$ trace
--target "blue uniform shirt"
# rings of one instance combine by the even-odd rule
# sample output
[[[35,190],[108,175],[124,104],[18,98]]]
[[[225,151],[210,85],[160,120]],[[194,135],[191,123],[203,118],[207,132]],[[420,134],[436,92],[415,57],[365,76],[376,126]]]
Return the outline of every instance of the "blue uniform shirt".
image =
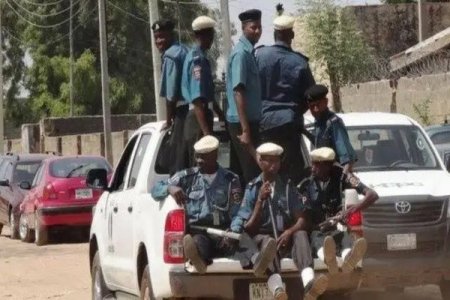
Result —
[[[204,51],[197,45],[187,53],[184,63],[181,86],[182,86],[182,93],[183,97],[188,103],[192,103],[195,99],[201,99],[204,101],[209,102],[214,100],[214,85],[211,67]]]
[[[234,96],[234,89],[240,85],[245,88],[246,101],[245,106],[246,115],[249,122],[259,122],[261,118],[261,89],[257,66],[253,53],[253,45],[242,35],[231,53],[228,61],[227,80],[227,93],[228,107],[226,117],[228,122],[233,123],[240,123]]]
[[[158,201],[163,200],[168,194],[168,186],[177,186],[181,188],[187,196],[188,199],[185,205],[186,214],[189,224],[221,228],[223,229],[228,228],[232,219],[236,214],[241,204],[242,194],[239,177],[233,173],[219,166],[214,180],[209,184],[204,178],[197,167],[184,170],[177,173],[165,182],[160,182],[155,185],[152,190],[152,197]]]
[[[342,120],[334,113],[330,111],[326,111],[322,117],[316,120],[314,129],[315,143],[315,148],[326,147],[332,148],[336,154],[336,160],[342,165],[352,162],[357,160],[356,154],[350,142],[348,133]]]
[[[181,94],[181,81],[182,77],[183,65],[187,52],[187,48],[183,45],[178,43],[173,43],[164,53],[162,57],[162,73],[161,78],[160,97],[164,97],[167,101],[171,101],[175,100],[182,101],[184,100]]]
[[[301,54],[292,50],[290,46],[282,42],[276,42],[273,46],[261,47],[256,50],[256,59],[261,83],[262,99],[262,110],[261,129],[266,130],[280,126],[288,123],[293,122],[302,117],[298,105],[306,107],[307,105],[304,95],[306,90],[315,83],[308,64],[308,58]]]
[[[295,186],[278,177],[275,181],[275,189],[273,193],[272,206],[274,210],[275,219],[282,219],[282,224],[276,224],[280,233],[292,226],[296,221],[296,215],[304,210],[300,197]],[[247,185],[242,203],[237,215],[233,220],[230,227],[233,232],[242,232],[245,223],[250,219],[257,200],[258,199],[259,191],[263,183],[262,176],[261,174]],[[260,233],[273,233],[267,199],[263,206],[260,228]]]

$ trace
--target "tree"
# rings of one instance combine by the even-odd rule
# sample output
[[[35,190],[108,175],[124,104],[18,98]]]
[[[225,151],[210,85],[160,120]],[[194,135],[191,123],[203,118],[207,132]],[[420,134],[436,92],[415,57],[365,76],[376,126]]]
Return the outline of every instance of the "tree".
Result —
[[[33,0],[31,1],[2,1],[8,7],[2,11],[6,16],[5,28],[14,33],[19,39],[15,48],[7,41],[3,40],[7,54],[11,52],[11,69],[9,77],[8,102],[7,113],[20,123],[36,121],[44,116],[67,116],[69,112],[69,13],[70,1],[61,1]],[[113,113],[147,113],[154,112],[155,105],[153,87],[153,78],[150,25],[148,23],[148,0],[107,0],[106,5],[107,39],[109,66],[111,110]],[[92,115],[101,113],[101,96],[99,40],[98,33],[98,15],[97,0],[73,0],[74,88],[75,113]],[[178,18],[183,26],[182,37],[190,33],[190,24],[197,14],[208,11],[198,0],[192,0],[198,4],[183,8]],[[176,19],[174,5],[160,1],[161,15]],[[14,101],[20,94],[20,85],[28,92],[28,99],[22,102]],[[25,52],[32,63],[30,67],[24,64]]]
[[[357,30],[356,23],[353,16],[346,10],[335,5],[332,0],[311,0],[308,6],[304,21],[305,25],[307,39],[306,46],[307,51],[313,60],[319,67],[324,69],[330,82],[330,87],[333,99],[333,109],[338,112],[342,111],[342,105],[340,97],[340,87],[346,84],[358,82],[367,76],[366,73],[373,66],[374,62],[370,49],[367,45],[360,31]]]

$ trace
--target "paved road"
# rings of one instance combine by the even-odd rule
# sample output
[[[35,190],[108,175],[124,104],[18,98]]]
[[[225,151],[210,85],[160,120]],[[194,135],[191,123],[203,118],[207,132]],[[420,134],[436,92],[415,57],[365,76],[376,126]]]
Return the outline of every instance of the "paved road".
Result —
[[[88,258],[88,243],[75,243],[67,239],[46,246],[38,247],[33,244],[26,244],[9,238],[9,232],[6,227],[0,237],[0,300],[7,300],[46,300],[50,299],[55,300],[90,300],[90,278]],[[374,300],[441,300],[439,289],[435,286],[425,286],[409,289],[402,295],[389,295],[380,291],[366,291],[355,293],[351,299]]]

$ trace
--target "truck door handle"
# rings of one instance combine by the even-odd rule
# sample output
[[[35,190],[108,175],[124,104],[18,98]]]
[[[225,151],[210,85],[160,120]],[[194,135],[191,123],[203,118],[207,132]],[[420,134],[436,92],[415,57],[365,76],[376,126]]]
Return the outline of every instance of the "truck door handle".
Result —
[[[128,211],[130,214],[133,210],[133,207],[131,206],[128,207]]]
[[[116,213],[118,212],[118,207],[116,206],[114,207],[113,208],[113,212]]]

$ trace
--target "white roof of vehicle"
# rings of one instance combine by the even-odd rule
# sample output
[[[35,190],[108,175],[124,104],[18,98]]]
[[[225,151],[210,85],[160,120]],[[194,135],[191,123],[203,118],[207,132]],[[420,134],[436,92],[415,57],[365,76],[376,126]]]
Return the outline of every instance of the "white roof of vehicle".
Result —
[[[354,112],[350,113],[338,114],[338,115],[343,121],[346,126],[371,126],[394,125],[409,125],[414,124],[412,119],[407,116],[400,114],[394,113],[372,112]],[[314,118],[310,115],[305,115],[305,124],[314,123]]]

